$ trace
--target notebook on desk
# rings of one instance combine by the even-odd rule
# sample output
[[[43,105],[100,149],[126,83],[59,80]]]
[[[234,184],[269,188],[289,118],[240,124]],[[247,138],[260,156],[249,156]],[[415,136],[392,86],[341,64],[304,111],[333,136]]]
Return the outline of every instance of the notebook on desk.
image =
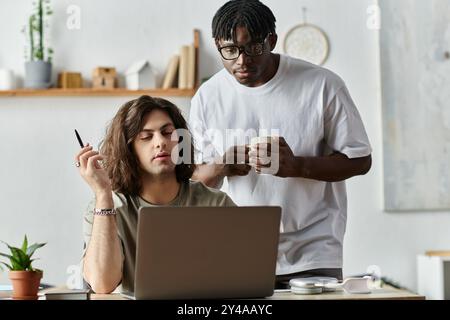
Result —
[[[126,297],[136,299],[209,299],[232,298],[259,298],[271,296],[274,291],[276,265],[281,214],[281,207],[164,207],[162,208],[141,208],[138,219],[136,259],[135,286],[135,294],[123,293]]]

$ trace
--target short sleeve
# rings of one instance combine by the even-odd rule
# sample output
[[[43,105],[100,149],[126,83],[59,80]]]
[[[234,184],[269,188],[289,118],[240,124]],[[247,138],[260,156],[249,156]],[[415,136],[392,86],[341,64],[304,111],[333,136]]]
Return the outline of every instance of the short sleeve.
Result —
[[[345,86],[338,90],[332,101],[326,108],[324,114],[324,136],[326,144],[334,151],[344,154],[349,158],[362,158],[370,155],[372,151],[368,137],[359,113],[353,101],[347,88]]]
[[[198,94],[194,96],[191,102],[191,107],[189,121],[190,129],[192,133],[194,141],[195,149],[195,160],[196,164],[212,163],[215,158],[219,156],[217,151],[214,146],[208,133],[207,125],[203,113],[203,104]]]
[[[233,201],[227,194],[223,204],[224,207],[235,207],[237,206]]]

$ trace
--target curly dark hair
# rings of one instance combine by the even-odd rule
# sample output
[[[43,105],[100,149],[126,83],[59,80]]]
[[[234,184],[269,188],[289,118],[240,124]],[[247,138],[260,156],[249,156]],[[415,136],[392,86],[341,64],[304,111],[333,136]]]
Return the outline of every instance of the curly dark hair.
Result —
[[[148,96],[142,96],[139,98],[125,103],[120,109],[107,128],[105,137],[100,146],[100,153],[105,157],[104,166],[111,181],[112,189],[116,192],[122,193],[126,195],[138,195],[141,190],[141,178],[138,160],[133,150],[132,144],[135,139],[142,130],[144,125],[143,121],[146,115],[155,110],[160,110],[167,113],[173,122],[176,129],[183,129],[189,132],[187,122],[184,118],[179,108],[172,103],[162,98],[155,98]],[[175,167],[177,182],[187,182],[192,176],[195,169],[194,160],[194,149],[192,135],[189,133],[191,141],[190,142],[190,164],[182,163]]]

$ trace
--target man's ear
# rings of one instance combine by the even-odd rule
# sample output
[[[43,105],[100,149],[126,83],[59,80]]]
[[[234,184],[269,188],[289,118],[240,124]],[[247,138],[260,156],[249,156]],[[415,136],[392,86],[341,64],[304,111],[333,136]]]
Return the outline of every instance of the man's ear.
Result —
[[[273,51],[275,48],[278,40],[278,36],[275,32],[273,35],[272,33],[269,37],[270,50]]]

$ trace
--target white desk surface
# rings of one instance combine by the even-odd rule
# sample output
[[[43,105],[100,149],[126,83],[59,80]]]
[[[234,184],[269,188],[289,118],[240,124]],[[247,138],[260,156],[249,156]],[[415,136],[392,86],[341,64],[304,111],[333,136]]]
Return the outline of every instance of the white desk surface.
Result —
[[[342,291],[330,292],[313,295],[298,295],[288,292],[277,292],[272,296],[265,299],[266,300],[425,300],[425,297],[405,290],[398,289],[388,286],[384,286],[383,288],[374,290],[371,294],[349,294]],[[91,300],[127,300],[118,293],[114,293],[112,294],[91,294]],[[0,291],[0,299],[7,299],[11,297],[11,292],[5,291]],[[43,300],[43,297],[39,298]]]
[[[263,300],[425,300],[425,297],[405,290],[398,289],[385,285],[383,288],[374,290],[371,294],[349,294],[342,291],[330,292],[313,295],[298,295],[288,292],[282,292],[276,293],[272,296]],[[102,295],[100,294],[91,294],[91,300],[127,300],[119,294]]]

